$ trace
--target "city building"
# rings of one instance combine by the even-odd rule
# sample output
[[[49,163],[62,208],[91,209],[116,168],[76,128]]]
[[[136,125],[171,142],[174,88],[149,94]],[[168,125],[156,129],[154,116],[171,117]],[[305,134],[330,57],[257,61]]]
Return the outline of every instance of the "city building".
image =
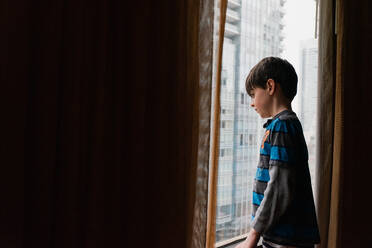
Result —
[[[245,89],[245,80],[251,68],[262,58],[268,56],[279,56],[283,50],[282,44],[283,38],[282,34],[283,26],[282,19],[284,15],[284,0],[228,0],[228,5],[226,17],[221,82],[221,97],[220,144],[218,177],[217,200],[216,242],[225,240],[242,235],[248,232],[250,227],[251,204],[253,180],[255,171],[258,161],[259,146],[263,133],[262,125],[264,122],[250,106],[250,100]],[[218,18],[218,1],[216,1],[216,18]]]
[[[305,138],[307,143],[309,156],[309,166],[311,174],[313,187],[314,187],[316,155],[316,147],[317,113],[317,102],[318,94],[317,92],[318,84],[317,74],[318,70],[318,44],[316,39],[309,39],[300,42],[300,66],[298,90],[297,97],[298,95],[299,110],[297,114],[302,124]]]

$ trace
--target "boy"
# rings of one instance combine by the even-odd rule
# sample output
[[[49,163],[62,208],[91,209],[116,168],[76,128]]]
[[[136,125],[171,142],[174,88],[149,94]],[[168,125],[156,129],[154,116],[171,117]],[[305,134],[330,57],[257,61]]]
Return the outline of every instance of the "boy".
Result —
[[[272,117],[264,126],[266,130],[260,149],[260,156],[255,178],[253,193],[253,201],[251,230],[246,240],[236,247],[239,248],[254,248],[262,235],[263,238],[262,245],[267,248],[302,247],[314,247],[320,240],[311,185],[310,175],[308,165],[308,153],[301,125],[296,115],[291,108],[291,103],[297,92],[297,75],[292,65],[285,60],[275,57],[268,57],[261,60],[250,72],[246,80],[246,89],[252,100],[251,105],[262,118]]]

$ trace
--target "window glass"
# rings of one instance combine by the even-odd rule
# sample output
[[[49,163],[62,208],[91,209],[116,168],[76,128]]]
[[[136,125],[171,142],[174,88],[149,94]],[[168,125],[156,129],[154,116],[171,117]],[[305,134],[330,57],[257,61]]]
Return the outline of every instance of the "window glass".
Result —
[[[216,247],[223,242],[245,235],[250,230],[251,201],[254,175],[258,161],[259,148],[264,132],[262,125],[267,121],[260,118],[250,106],[250,99],[245,90],[245,80],[251,68],[264,57],[275,56],[287,59],[295,68],[299,78],[298,93],[293,103],[293,108],[302,123],[309,152],[309,161],[313,182],[315,174],[316,149],[316,127],[317,77],[317,42],[314,38],[315,10],[315,0],[228,0],[225,29],[222,64],[221,86],[220,145],[218,176],[216,215]],[[218,5],[219,1],[215,1],[215,13],[219,13]],[[216,34],[215,39],[219,39]]]

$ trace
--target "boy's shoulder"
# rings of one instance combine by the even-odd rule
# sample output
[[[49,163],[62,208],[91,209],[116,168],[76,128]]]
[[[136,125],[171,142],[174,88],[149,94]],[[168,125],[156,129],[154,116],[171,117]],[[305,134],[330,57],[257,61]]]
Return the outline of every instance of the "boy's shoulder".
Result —
[[[297,116],[294,112],[289,110],[286,110],[281,112],[268,121],[270,123],[267,123],[266,128],[274,132],[283,132],[287,133],[292,127],[293,125],[298,126],[296,125],[301,125]]]
[[[277,121],[297,121],[298,119],[298,118],[295,112],[294,112],[290,110],[285,110],[281,112],[274,117]]]

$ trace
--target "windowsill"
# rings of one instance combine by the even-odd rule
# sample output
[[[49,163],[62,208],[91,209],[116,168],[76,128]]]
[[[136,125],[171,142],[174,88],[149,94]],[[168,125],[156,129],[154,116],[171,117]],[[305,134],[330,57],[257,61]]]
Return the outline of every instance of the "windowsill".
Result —
[[[242,241],[247,237],[248,233],[246,234],[245,234],[238,236],[235,237],[230,239],[218,242],[215,244],[215,248],[222,248],[232,244],[237,243]]]

